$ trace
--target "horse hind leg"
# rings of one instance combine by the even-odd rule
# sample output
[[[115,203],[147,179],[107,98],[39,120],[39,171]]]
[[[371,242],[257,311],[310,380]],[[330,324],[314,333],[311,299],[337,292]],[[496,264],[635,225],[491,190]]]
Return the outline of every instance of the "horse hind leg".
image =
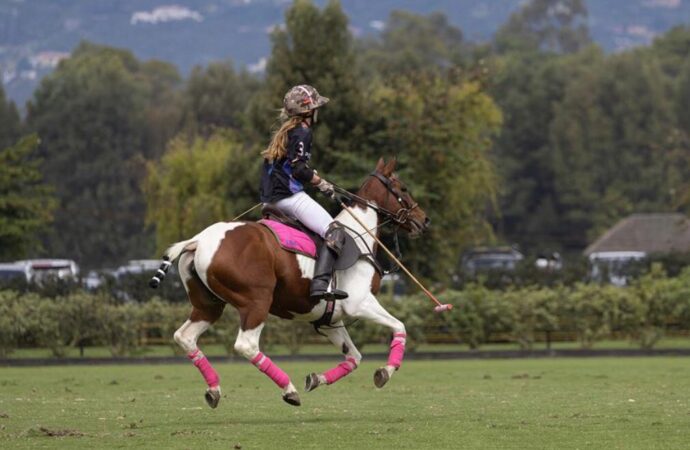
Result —
[[[206,288],[198,277],[191,273],[191,260],[180,260],[180,273],[193,308],[190,317],[174,334],[174,339],[185,351],[188,357],[199,371],[208,385],[205,395],[206,402],[212,408],[216,408],[221,398],[220,379],[217,373],[207,358],[197,346],[198,337],[219,319],[226,303],[220,303],[210,291]]]
[[[279,367],[266,355],[259,350],[259,340],[264,324],[263,320],[257,325],[250,329],[244,325],[250,322],[241,312],[242,325],[238,333],[234,348],[238,353],[247,359],[262,372],[272,380],[277,386],[281,388],[283,393],[282,397],[284,401],[293,406],[300,406],[301,402],[296,389],[290,380],[288,375]]]
[[[326,328],[322,329],[330,341],[343,353],[345,360],[335,367],[321,374],[313,373],[307,375],[305,382],[305,391],[309,392],[315,389],[322,384],[330,385],[354,371],[360,364],[362,357],[360,353],[352,341],[347,330],[341,322],[334,324],[334,328]]]

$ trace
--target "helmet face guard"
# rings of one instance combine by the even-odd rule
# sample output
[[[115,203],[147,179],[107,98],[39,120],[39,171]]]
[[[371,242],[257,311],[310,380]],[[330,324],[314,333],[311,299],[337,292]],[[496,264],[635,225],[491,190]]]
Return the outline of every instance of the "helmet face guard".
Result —
[[[283,105],[286,112],[289,116],[305,115],[313,111],[329,102],[329,98],[321,96],[315,88],[309,85],[298,85],[290,89],[286,94],[283,101]]]

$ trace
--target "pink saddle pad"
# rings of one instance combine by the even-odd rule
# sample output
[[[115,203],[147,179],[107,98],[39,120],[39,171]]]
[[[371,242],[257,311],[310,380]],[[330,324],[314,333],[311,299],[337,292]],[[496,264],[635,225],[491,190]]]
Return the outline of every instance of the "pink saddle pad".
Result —
[[[301,231],[279,222],[267,219],[263,219],[258,222],[270,229],[276,237],[282,248],[314,258],[316,258],[316,246],[313,240],[308,235]]]

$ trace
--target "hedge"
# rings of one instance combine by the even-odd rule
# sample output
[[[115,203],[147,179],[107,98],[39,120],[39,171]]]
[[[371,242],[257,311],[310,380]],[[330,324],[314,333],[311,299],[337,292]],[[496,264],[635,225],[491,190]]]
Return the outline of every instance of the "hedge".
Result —
[[[468,284],[461,290],[449,290],[439,294],[440,301],[454,305],[454,309],[443,314],[434,314],[432,304],[422,294],[411,295],[398,300],[381,300],[388,311],[405,323],[408,333],[408,350],[413,351],[418,344],[428,342],[458,343],[476,349],[489,342],[498,340],[517,343],[522,349],[530,349],[543,333],[566,334],[576,338],[582,348],[591,348],[598,341],[613,335],[626,337],[642,348],[651,348],[669,331],[690,330],[690,268],[671,279],[657,265],[628,287],[579,283],[568,286],[527,286],[498,291],[477,283]],[[163,342],[180,352],[172,338],[173,333],[187,318],[191,308],[188,304],[168,301],[156,297],[145,302],[123,301],[107,293],[73,292],[63,296],[45,297],[37,293],[0,290],[0,357],[5,357],[19,347],[48,347],[56,357],[64,356],[68,346],[107,346],[114,356],[131,355],[141,345]],[[327,342],[315,334],[310,325],[270,318],[262,336],[262,346],[268,350],[276,344],[285,345],[296,354],[307,341]],[[231,307],[207,334],[232,354],[238,327],[237,315]],[[390,337],[388,330],[367,321],[358,321],[347,326],[354,341],[360,348],[368,343],[386,343]]]

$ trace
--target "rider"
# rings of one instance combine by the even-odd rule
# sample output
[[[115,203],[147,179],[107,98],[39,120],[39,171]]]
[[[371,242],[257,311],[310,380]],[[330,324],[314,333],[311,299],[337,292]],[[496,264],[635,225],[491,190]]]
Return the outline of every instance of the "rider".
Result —
[[[319,300],[330,296],[341,300],[349,295],[345,292],[334,288],[328,290],[335,262],[343,248],[345,240],[345,232],[341,225],[334,221],[330,214],[304,191],[304,185],[312,185],[331,198],[335,194],[333,185],[318,175],[317,171],[308,166],[312,150],[312,128],[317,121],[318,109],[327,103],[329,99],[320,95],[314,87],[307,85],[298,85],[290,89],[284,97],[280,117],[283,123],[273,135],[270,144],[262,153],[264,160],[261,183],[261,201],[273,205],[287,215],[295,218],[307,227],[325,239],[325,243],[320,250],[316,263],[310,289],[310,299]]]

